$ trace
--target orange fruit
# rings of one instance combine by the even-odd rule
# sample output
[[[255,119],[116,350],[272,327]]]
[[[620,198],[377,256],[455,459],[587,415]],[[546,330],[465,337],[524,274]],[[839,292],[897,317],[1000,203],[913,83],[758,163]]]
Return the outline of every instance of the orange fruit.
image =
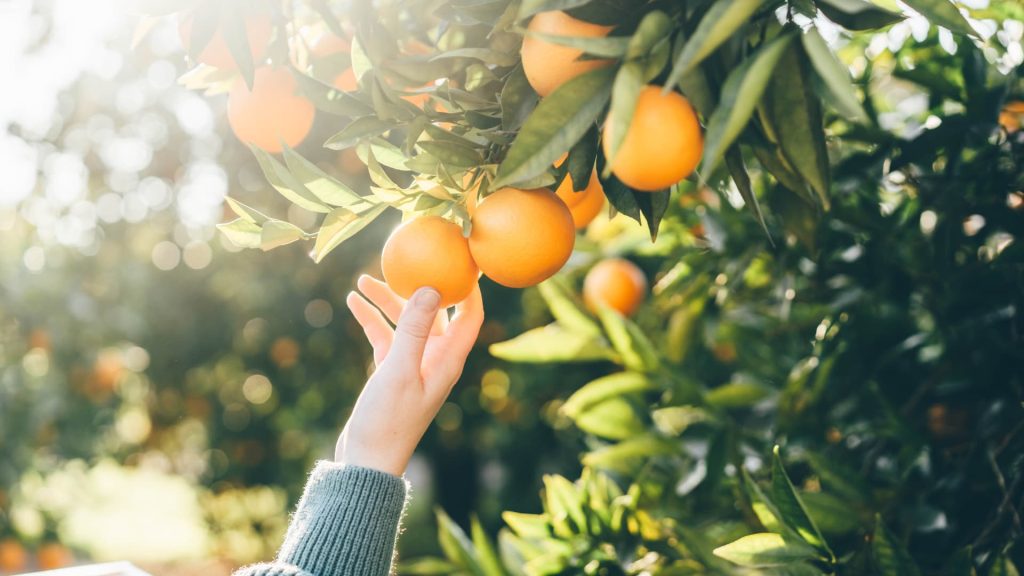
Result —
[[[342,171],[346,174],[353,175],[362,174],[366,172],[366,166],[358,156],[357,151],[353,148],[346,148],[338,152],[337,158],[337,162]]]
[[[473,257],[483,273],[499,284],[515,288],[532,286],[552,276],[565,264],[571,254],[575,239],[573,219],[569,210],[560,198],[547,189],[523,190],[509,187],[495,191],[477,205],[473,218],[469,246]]]
[[[998,123],[1008,132],[1015,132],[1021,128],[1022,120],[1024,116],[1024,101],[1013,101],[1007,103],[1003,108],[998,117]]]
[[[603,188],[599,181],[595,171],[587,188],[581,193],[576,193],[577,196],[583,196],[583,199],[578,203],[570,208],[574,223],[577,229],[581,229],[585,228],[598,216],[605,205],[605,197]]]
[[[645,274],[634,264],[626,259],[614,258],[601,261],[588,272],[584,280],[583,293],[584,301],[588,308],[595,312],[603,305],[613,309],[626,316],[633,314],[645,298],[648,286]]]
[[[245,18],[245,29],[253,64],[257,66],[265,59],[273,28],[270,15],[260,12]],[[197,56],[198,61],[216,68],[226,70],[236,70],[238,66],[229,48],[221,31],[217,30]],[[179,34],[183,47],[190,47],[194,16],[188,15],[181,19],[179,26]]]
[[[562,11],[548,11],[534,15],[529,24],[521,48],[521,57],[525,74],[530,84],[539,95],[546,97],[567,81],[586,72],[606,66],[611,62],[607,60],[581,60],[582,50],[553,43],[529,34],[534,33],[576,37],[604,37],[611,31],[612,27],[597,25],[579,20]]]
[[[345,92],[351,92],[358,89],[358,82],[352,68],[348,67],[333,78],[332,85],[336,88]]]
[[[697,116],[688,100],[679,93],[673,92],[663,95],[659,86],[648,85],[641,91],[631,123],[615,157],[611,158],[609,154],[609,145],[614,136],[614,125],[610,113],[603,141],[603,149],[614,174],[621,182],[634,189],[644,191],[656,191],[675,184],[693,172],[700,160],[703,150],[703,138]]]
[[[37,553],[37,561],[38,567],[42,570],[51,570],[65,567],[71,564],[73,559],[70,551],[65,547],[58,543],[51,542],[43,545],[39,549]]]
[[[283,148],[282,141],[291,147],[299,145],[309,133],[313,125],[316,108],[308,99],[298,93],[297,82],[286,67],[259,67],[255,72],[253,88],[251,92],[242,79],[236,80],[228,98],[227,109],[229,124],[239,140],[271,152],[280,152]]]
[[[382,270],[385,280],[392,290],[404,298],[410,298],[416,290],[422,287],[432,287],[441,294],[441,307],[447,307],[462,301],[469,295],[478,279],[479,271],[471,255],[467,239],[463,236],[461,227],[438,216],[422,216],[404,223],[393,232],[384,245],[381,261]]]
[[[0,542],[0,572],[10,573],[19,572],[25,569],[27,562],[27,554],[22,544],[13,538],[8,538]]]

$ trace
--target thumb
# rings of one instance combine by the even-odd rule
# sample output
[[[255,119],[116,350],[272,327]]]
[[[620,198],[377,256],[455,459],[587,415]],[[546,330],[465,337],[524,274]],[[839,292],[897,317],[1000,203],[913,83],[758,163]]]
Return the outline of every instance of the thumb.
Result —
[[[387,358],[395,362],[415,366],[418,371],[423,355],[426,343],[439,308],[440,300],[440,294],[432,288],[421,288],[413,296],[405,306],[397,323],[393,342]]]

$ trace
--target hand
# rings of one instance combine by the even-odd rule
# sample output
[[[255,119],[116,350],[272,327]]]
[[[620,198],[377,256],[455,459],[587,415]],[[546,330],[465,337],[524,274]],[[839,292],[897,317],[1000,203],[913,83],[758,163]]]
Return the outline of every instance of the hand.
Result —
[[[365,275],[359,278],[357,286],[363,295],[353,292],[348,295],[347,305],[363,329],[373,349],[376,370],[367,382],[337,443],[335,457],[338,462],[376,469],[399,476],[403,474],[415,448],[461,374],[468,354],[475,343],[484,315],[479,286],[475,286],[470,296],[456,307],[456,312],[450,321],[446,310],[438,310],[440,295],[432,288],[420,288],[407,303],[393,292],[385,283]],[[396,325],[394,330],[384,316]]]

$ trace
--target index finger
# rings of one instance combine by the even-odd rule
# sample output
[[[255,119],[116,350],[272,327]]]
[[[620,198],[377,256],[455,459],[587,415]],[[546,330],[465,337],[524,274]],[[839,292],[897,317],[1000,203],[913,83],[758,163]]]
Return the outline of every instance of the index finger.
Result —
[[[448,342],[450,355],[464,357],[469,353],[475,343],[484,319],[484,311],[481,291],[477,282],[468,297],[457,305],[455,314],[451,320],[445,332],[444,337]]]

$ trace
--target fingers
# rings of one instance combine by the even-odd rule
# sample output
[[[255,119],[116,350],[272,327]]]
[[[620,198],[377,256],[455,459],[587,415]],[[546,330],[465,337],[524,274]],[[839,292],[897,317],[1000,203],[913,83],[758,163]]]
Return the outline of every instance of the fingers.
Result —
[[[380,365],[392,345],[394,333],[390,326],[379,311],[362,296],[355,292],[349,292],[346,301],[348,307],[357,321],[363,329],[366,336],[373,350],[376,364]]]
[[[397,324],[399,318],[406,303],[404,299],[399,296],[384,282],[365,274],[359,277],[357,281],[357,287],[371,302],[379,308],[393,324]],[[442,334],[447,326],[448,318],[446,311],[439,311],[431,332],[433,334]]]
[[[456,313],[449,325],[445,337],[448,341],[449,354],[463,358],[468,355],[475,343],[484,319],[483,301],[478,283],[467,298],[457,306]]]
[[[392,367],[401,370],[414,369],[419,373],[425,347],[438,312],[440,300],[440,294],[435,290],[428,288],[421,288],[413,296],[403,310],[397,322],[390,351],[385,362],[397,364]]]

